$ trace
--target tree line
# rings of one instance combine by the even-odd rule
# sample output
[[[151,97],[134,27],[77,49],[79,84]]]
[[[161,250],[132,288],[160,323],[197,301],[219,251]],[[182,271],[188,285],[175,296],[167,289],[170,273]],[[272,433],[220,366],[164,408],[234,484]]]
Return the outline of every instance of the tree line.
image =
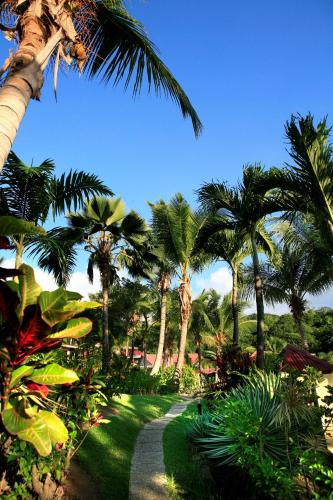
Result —
[[[194,274],[214,262],[223,261],[229,265],[233,277],[230,303],[232,319],[232,345],[239,346],[241,300],[254,295],[256,306],[256,362],[259,369],[264,367],[265,345],[264,302],[287,303],[293,316],[303,347],[308,348],[304,332],[303,320],[306,307],[306,294],[318,294],[331,286],[333,277],[332,258],[333,221],[332,202],[332,147],[329,141],[330,130],[324,118],[315,126],[313,117],[309,114],[305,116],[292,116],[285,128],[289,146],[290,164],[280,168],[274,167],[266,169],[260,164],[246,165],[243,169],[242,177],[234,187],[223,181],[204,183],[197,191],[199,207],[194,210],[180,193],[167,202],[163,200],[150,203],[152,216],[149,224],[134,211],[127,211],[122,200],[113,196],[112,192],[97,176],[76,171],[56,177],[53,164],[49,159],[37,167],[28,167],[12,151],[0,176],[0,215],[11,215],[42,226],[49,215],[54,217],[67,211],[67,227],[56,227],[46,232],[11,238],[16,254],[16,268],[20,265],[24,252],[34,257],[41,268],[53,274],[58,285],[66,286],[74,269],[79,248],[85,249],[89,255],[87,269],[89,280],[93,280],[93,268],[97,268],[101,280],[103,309],[103,369],[108,372],[110,363],[109,294],[119,279],[119,270],[126,268],[130,276],[147,280],[156,285],[160,302],[160,332],[156,360],[152,373],[157,373],[161,365],[165,338],[165,327],[167,320],[167,298],[172,281],[178,280],[179,322],[180,330],[175,378],[179,377],[184,361],[189,326],[193,312],[193,301],[191,285]],[[261,262],[259,254],[265,255]]]

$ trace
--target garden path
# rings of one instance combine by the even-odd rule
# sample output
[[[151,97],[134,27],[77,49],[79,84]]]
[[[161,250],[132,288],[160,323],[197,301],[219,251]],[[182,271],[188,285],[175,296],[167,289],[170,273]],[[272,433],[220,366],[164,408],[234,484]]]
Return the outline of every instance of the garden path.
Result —
[[[188,405],[193,401],[192,397],[185,400],[172,406],[170,410],[165,415],[146,424],[140,433],[137,439],[131,466],[129,490],[129,496],[130,500],[165,500],[169,498],[166,488],[166,480],[163,447],[163,433],[165,428],[171,420],[183,413]]]

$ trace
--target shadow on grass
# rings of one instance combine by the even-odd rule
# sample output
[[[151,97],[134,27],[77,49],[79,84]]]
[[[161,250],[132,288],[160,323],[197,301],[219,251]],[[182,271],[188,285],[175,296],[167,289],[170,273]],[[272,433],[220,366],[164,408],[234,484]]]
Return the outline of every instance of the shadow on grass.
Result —
[[[117,409],[120,413],[109,418],[112,422],[93,429],[89,434],[79,451],[77,459],[84,469],[88,472],[98,491],[101,499],[106,500],[127,500],[128,496],[131,461],[137,437],[145,423],[161,416],[167,412],[171,406],[179,400],[176,395],[154,396],[125,395],[114,400],[112,408]]]

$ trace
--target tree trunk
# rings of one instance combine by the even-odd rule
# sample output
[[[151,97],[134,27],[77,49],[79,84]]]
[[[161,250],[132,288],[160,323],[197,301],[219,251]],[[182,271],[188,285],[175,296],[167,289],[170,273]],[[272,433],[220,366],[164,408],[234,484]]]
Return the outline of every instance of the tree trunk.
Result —
[[[104,272],[102,275],[102,279],[103,315],[103,342],[102,365],[102,369],[104,373],[108,373],[110,366],[110,345],[109,322],[109,281],[107,275],[108,273]]]
[[[160,323],[159,342],[158,346],[157,353],[154,365],[151,371],[151,375],[157,374],[159,372],[162,362],[163,353],[165,341],[166,320],[167,302],[167,292],[168,288],[161,286],[161,300]]]
[[[303,315],[301,312],[293,310],[292,312],[296,327],[300,336],[303,349],[308,351],[309,350],[309,346],[305,336],[305,332],[303,322]]]
[[[147,367],[147,336],[149,328],[148,319],[147,315],[145,313],[144,315],[145,325],[145,329],[143,342],[143,346],[144,364],[144,368],[146,371]]]
[[[180,337],[179,348],[178,353],[178,357],[173,378],[175,380],[179,379],[183,366],[185,357],[185,353],[187,338],[188,328],[188,324],[191,313],[192,305],[192,298],[191,289],[188,277],[184,276],[180,284],[179,290],[179,294],[181,305],[181,314]]]
[[[198,368],[201,376],[202,363],[201,346],[201,339],[200,334],[197,341],[197,345],[198,361]]]
[[[126,357],[128,357],[129,351],[129,336],[127,333],[127,337],[125,349],[125,353]]]
[[[9,71],[3,85],[0,89],[0,171],[1,171],[11,149],[19,127],[24,116],[31,98],[39,99],[40,93],[43,83],[43,73],[50,56],[63,36],[62,29],[52,34],[49,39],[42,21],[36,14],[36,2],[32,2],[31,5],[20,19],[21,39],[16,53],[10,63]]]
[[[234,346],[238,346],[239,340],[239,325],[238,302],[238,274],[237,270],[233,268],[232,271],[232,305],[233,327],[233,344]]]
[[[254,278],[255,290],[257,313],[257,349],[256,364],[258,368],[263,369],[264,367],[264,351],[265,347],[264,330],[264,310],[263,289],[262,280],[260,274],[260,266],[259,262],[257,246],[256,241],[256,227],[255,225],[251,232],[252,254],[253,264]]]

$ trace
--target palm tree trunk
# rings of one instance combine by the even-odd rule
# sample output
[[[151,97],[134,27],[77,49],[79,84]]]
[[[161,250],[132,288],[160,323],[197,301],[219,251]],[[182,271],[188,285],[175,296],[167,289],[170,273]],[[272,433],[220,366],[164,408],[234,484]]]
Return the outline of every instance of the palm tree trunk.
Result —
[[[232,271],[232,305],[233,327],[233,344],[234,346],[238,346],[239,338],[239,325],[238,302],[238,274],[237,270],[233,268]]]
[[[151,375],[157,374],[159,372],[162,362],[163,352],[165,340],[166,321],[167,301],[167,289],[161,289],[161,300],[160,323],[159,342],[158,346],[157,353],[154,365],[151,371]]]
[[[180,284],[179,290],[179,294],[181,305],[181,317],[180,338],[178,354],[178,357],[173,378],[175,380],[179,379],[183,366],[185,357],[185,353],[187,338],[189,318],[190,318],[192,306],[192,299],[191,288],[189,284],[189,280],[185,275]]]
[[[127,337],[125,349],[125,355],[127,359],[129,352],[129,336],[127,333]]]
[[[102,293],[103,315],[103,342],[102,365],[102,369],[104,373],[108,373],[110,366],[110,345],[109,322],[109,283],[108,274],[105,270],[102,274]]]
[[[57,45],[63,37],[62,30],[57,31],[48,40],[46,31],[41,20],[34,14],[35,4],[38,2],[31,2],[30,6],[20,20],[20,24],[22,28],[22,34],[20,43],[17,51],[10,64],[10,69],[8,75],[0,89],[0,171],[1,171],[11,149],[19,127],[24,116],[31,98],[39,99],[40,93],[43,83],[43,73],[49,58]]]
[[[256,226],[254,226],[251,232],[252,254],[253,264],[254,278],[255,290],[257,313],[257,346],[256,364],[258,368],[263,369],[264,367],[264,350],[265,346],[264,331],[264,310],[263,289],[262,280],[260,274],[260,269],[258,253],[256,239]]]
[[[299,334],[300,336],[303,349],[308,351],[309,350],[309,346],[305,336],[305,332],[303,322],[303,315],[302,313],[298,311],[292,310],[293,317]]]
[[[198,368],[201,376],[202,363],[201,346],[201,337],[199,334],[197,342],[198,361]]]

